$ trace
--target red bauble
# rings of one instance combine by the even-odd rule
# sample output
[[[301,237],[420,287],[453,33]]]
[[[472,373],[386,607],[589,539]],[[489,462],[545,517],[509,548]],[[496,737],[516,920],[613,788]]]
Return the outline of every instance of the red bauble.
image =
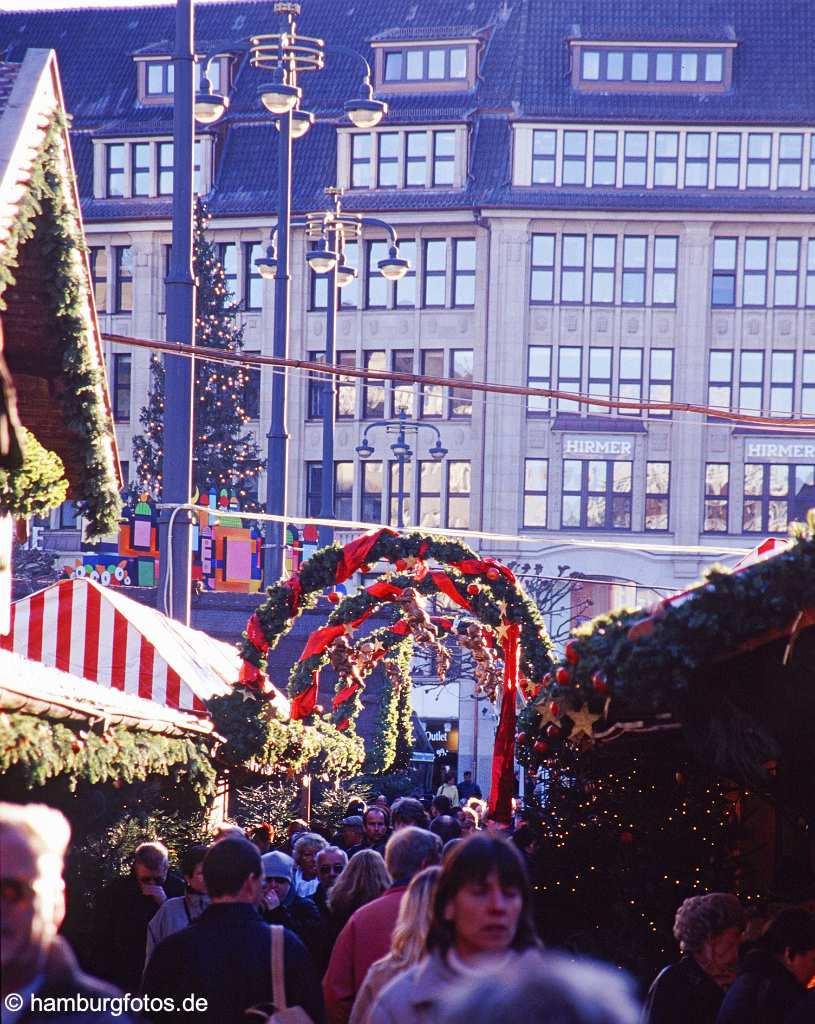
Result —
[[[560,711],[560,707],[556,702],[552,702],[549,706],[549,710],[550,714],[554,717],[559,717]]]
[[[561,666],[556,670],[555,678],[557,683],[562,686],[568,685],[570,681],[570,674],[567,668]]]
[[[608,692],[609,687],[604,673],[597,671],[592,677],[592,685],[595,691],[599,694],[604,694]]]
[[[395,564],[396,570],[403,571],[407,568],[405,560],[400,558],[396,560]]]
[[[480,588],[478,584],[474,583],[470,583],[467,587],[467,593],[472,596],[476,595],[480,592]]]
[[[542,754],[547,752],[549,748],[545,740],[540,740],[536,741],[533,748],[536,753]]]
[[[525,732],[520,732],[517,737],[517,742],[521,745],[525,745],[527,741],[527,736]]]
[[[371,566],[368,564],[364,564],[360,566],[360,572],[365,573],[369,573],[371,570]]]
[[[341,598],[340,594],[335,591],[331,591],[327,596],[329,602],[333,604],[338,604]]]
[[[324,712],[324,708],[321,704],[316,704],[314,708],[314,714],[318,715],[322,715]]]
[[[555,739],[560,736],[561,732],[561,728],[555,723],[550,723],[547,727],[546,732],[547,736],[551,739]]]
[[[551,683],[552,679],[552,672],[545,674],[542,680],[542,685],[547,686]]]
[[[77,740],[72,743],[71,748],[73,752],[77,753],[82,751],[85,747],[85,743],[81,740]]]
[[[485,574],[488,580],[494,581],[496,580],[501,576],[498,570],[494,568],[491,568],[486,570]]]
[[[577,664],[580,656],[578,652],[576,643],[573,641],[569,641],[565,648],[565,656],[567,661],[571,664]]]

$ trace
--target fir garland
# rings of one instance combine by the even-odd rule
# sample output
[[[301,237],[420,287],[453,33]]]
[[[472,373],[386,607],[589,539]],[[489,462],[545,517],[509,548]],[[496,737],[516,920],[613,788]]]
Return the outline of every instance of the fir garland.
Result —
[[[6,308],[2,293],[15,282],[13,271],[22,245],[34,238],[48,271],[43,277],[52,323],[52,345],[61,354],[60,411],[66,427],[79,438],[83,448],[84,472],[73,483],[73,493],[88,524],[88,537],[100,536],[116,529],[122,508],[111,450],[109,414],[104,402],[105,376],[90,335],[87,286],[81,264],[85,248],[78,215],[60,169],[68,124],[63,116],[54,116],[36,155],[5,246],[0,248],[0,311]]]
[[[59,776],[66,776],[72,792],[81,781],[91,784],[120,781],[124,783],[142,781],[155,774],[175,777],[179,784],[189,785],[203,805],[215,791],[215,773],[206,748],[189,738],[178,738],[116,726],[101,735],[94,731],[18,712],[1,712],[0,717],[0,774],[16,766],[29,789],[40,786]]]
[[[20,518],[41,514],[64,503],[67,494],[68,482],[64,475],[64,464],[56,453],[43,447],[32,433],[22,426],[18,431],[24,464],[18,469],[10,471],[0,469],[0,510]]]
[[[694,709],[710,711],[710,692],[700,693],[696,681],[717,662],[736,654],[754,639],[792,627],[800,611],[815,608],[815,510],[809,513],[808,526],[795,528],[792,546],[785,552],[737,573],[715,566],[708,571],[698,589],[680,604],[667,604],[652,617],[649,631],[631,637],[631,628],[650,616],[648,610],[625,610],[602,615],[574,631],[565,656],[546,678],[534,704],[524,709],[518,719],[519,759],[535,764],[534,743],[542,741],[541,729],[561,730],[547,736],[548,754],[556,752],[560,740],[569,735],[569,713],[585,709],[617,721],[666,712],[683,722]],[[769,739],[763,743],[757,739],[766,733],[761,722],[741,709],[742,730],[752,734],[754,750],[767,749]]]

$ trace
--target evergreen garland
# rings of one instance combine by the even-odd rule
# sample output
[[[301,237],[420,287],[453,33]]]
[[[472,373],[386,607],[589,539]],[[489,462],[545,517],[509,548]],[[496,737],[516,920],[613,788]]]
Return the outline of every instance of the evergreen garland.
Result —
[[[239,366],[195,360],[193,435],[193,485],[200,495],[206,495],[213,487],[217,492],[237,490],[241,508],[256,507],[257,477],[265,465],[251,431],[245,428],[250,419],[245,408],[247,393],[260,387],[259,372]],[[196,280],[195,344],[238,354],[242,351],[244,326],[238,323],[238,308],[228,290],[224,269],[217,255],[215,246],[205,235],[211,218],[200,198],[196,204],[193,243],[193,270]],[[145,433],[132,439],[138,486],[157,499],[161,496],[164,426],[164,364],[161,356],[151,356],[148,398],[138,417]]]
[[[10,471],[0,469],[0,510],[20,518],[42,514],[62,504],[67,496],[68,482],[64,474],[64,464],[56,453],[43,447],[32,433],[22,426],[18,431],[23,457],[23,465],[18,469]]]
[[[143,780],[154,774],[174,776],[179,784],[189,785],[203,805],[214,792],[215,776],[207,748],[190,738],[178,738],[116,726],[101,735],[91,729],[17,712],[0,712],[0,774],[16,766],[29,788],[45,785],[51,779],[65,775],[73,792],[80,782],[96,783]]]
[[[67,144],[68,120],[56,115],[49,125],[36,156],[5,245],[0,248],[0,311],[7,307],[2,295],[15,281],[13,268],[19,265],[18,256],[22,246],[33,239],[47,272],[43,280],[52,326],[52,345],[62,355],[59,402],[61,416],[68,430],[77,435],[81,443],[85,472],[73,483],[72,494],[88,524],[88,537],[98,536],[114,531],[119,521],[121,505],[109,431],[112,427],[104,400],[105,376],[92,335],[93,328],[88,309],[89,301],[87,271],[83,266],[85,249],[77,210],[63,176],[63,149]]]

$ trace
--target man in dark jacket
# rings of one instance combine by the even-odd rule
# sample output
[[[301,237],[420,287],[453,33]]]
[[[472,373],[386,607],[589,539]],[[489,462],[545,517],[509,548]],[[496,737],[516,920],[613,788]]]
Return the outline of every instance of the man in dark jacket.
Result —
[[[349,859],[362,850],[367,849],[373,850],[383,856],[390,833],[390,815],[388,809],[377,806],[372,806],[366,810],[362,818],[364,832],[363,841],[347,850]]]
[[[2,918],[0,934],[0,949],[3,1019],[20,1024],[66,1024],[70,1021],[85,1024],[132,1024],[134,1018],[128,1014],[125,999],[118,990],[81,971],[67,942],[57,934],[65,909],[62,873],[63,859],[70,835],[69,824],[60,812],[44,806],[0,804],[0,863],[2,867]],[[93,1005],[94,1009],[81,1009],[82,1000]]]
[[[137,846],[130,874],[115,879],[102,889],[97,900],[93,926],[92,964],[97,974],[125,991],[134,993],[138,992],[145,963],[146,943],[148,924],[167,899],[184,895],[185,887],[182,878],[168,872],[168,852],[162,843],[150,842]]]
[[[284,926],[293,932],[305,945],[315,965],[319,963],[322,945],[322,921],[316,905],[312,899],[298,895],[293,883],[295,867],[293,859],[281,851],[273,851],[261,856],[263,872],[263,895],[258,908],[262,918],[267,924]]]
[[[272,1001],[271,952],[271,930],[255,910],[261,899],[263,870],[257,848],[246,840],[228,839],[212,845],[204,861],[204,875],[211,902],[203,914],[188,927],[166,938],[157,946],[144,975],[143,993],[151,998],[173,999],[176,1008],[191,996],[206,1001],[206,1010],[194,1008],[188,1012],[153,1011],[151,1019],[159,1024],[246,1024],[245,1010]],[[324,1015],[319,983],[307,951],[296,935],[286,930],[284,944],[285,993],[288,1006],[301,1006],[316,1024],[323,1024]]]
[[[472,781],[472,771],[465,771],[463,774],[463,781],[458,784],[459,799],[462,806],[466,804],[467,800],[475,796],[478,800],[482,799],[482,792],[478,784]]]

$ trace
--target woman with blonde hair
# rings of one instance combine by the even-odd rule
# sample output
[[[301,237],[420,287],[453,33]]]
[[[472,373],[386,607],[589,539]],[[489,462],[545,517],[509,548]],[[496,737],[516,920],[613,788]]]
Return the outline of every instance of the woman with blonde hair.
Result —
[[[326,898],[326,904],[330,915],[324,930],[324,940],[321,959],[323,972],[327,967],[333,947],[340,932],[355,911],[383,894],[392,883],[382,856],[374,850],[361,850],[351,858],[331,888]]]
[[[433,889],[441,869],[436,865],[422,870],[413,878],[400,903],[398,916],[392,937],[390,953],[373,964],[369,969],[354,1002],[349,1024],[368,1024],[371,1005],[378,994],[391,979],[417,962],[424,954],[424,949],[431,918],[431,904]]]

